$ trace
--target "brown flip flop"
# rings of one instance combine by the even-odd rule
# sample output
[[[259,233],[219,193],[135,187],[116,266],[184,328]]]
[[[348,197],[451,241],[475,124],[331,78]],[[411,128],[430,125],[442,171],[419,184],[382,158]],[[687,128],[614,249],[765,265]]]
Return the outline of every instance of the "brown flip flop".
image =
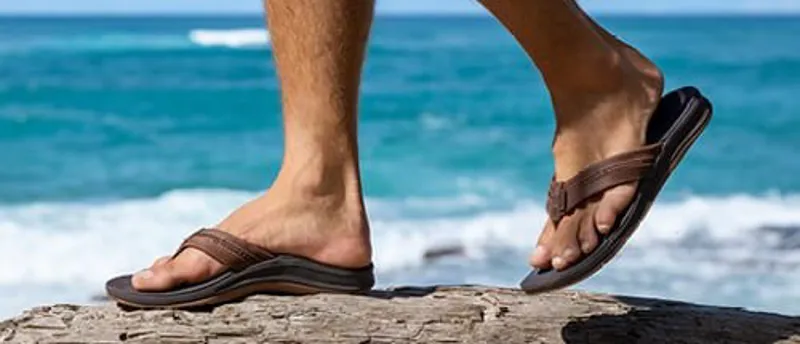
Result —
[[[313,261],[309,259],[285,254],[275,254],[220,230],[212,229],[202,229],[186,239],[176,252],[175,256],[186,248],[195,248],[207,254],[228,268],[222,273],[202,283],[181,286],[173,290],[161,292],[145,292],[134,289],[131,283],[132,275],[119,276],[106,282],[106,290],[109,297],[123,305],[138,308],[187,308],[216,305],[240,299],[258,293],[304,294],[323,293],[367,293],[374,284],[373,264],[357,269],[341,268]]]
[[[639,181],[638,187],[631,203],[618,215],[609,235],[601,236],[599,245],[589,254],[563,271],[534,269],[521,283],[521,288],[530,293],[538,293],[563,288],[579,282],[594,274],[615,256],[639,226],[666,181],[679,162],[707,125],[712,115],[712,104],[694,87],[685,87],[668,94],[662,98],[648,125],[646,145],[636,150],[615,156],[588,166],[571,179],[564,182],[553,182],[548,193],[547,210],[551,220],[556,224],[565,216],[571,213],[590,199],[615,186]]]

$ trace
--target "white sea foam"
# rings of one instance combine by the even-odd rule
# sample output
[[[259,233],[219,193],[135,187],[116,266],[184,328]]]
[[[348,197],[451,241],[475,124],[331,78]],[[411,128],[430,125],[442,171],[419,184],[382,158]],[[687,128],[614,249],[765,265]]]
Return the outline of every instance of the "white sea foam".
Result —
[[[96,35],[72,35],[37,37],[22,41],[12,42],[0,48],[0,55],[11,53],[26,53],[42,51],[67,52],[86,51],[93,52],[154,50],[158,51],[180,49],[221,48],[241,49],[246,48],[259,48],[269,45],[269,34],[265,29],[253,28],[241,28],[239,29],[198,29],[192,30],[187,33],[108,33]]]
[[[269,35],[267,31],[263,29],[253,28],[245,28],[241,29],[218,30],[202,29],[192,30],[189,34],[189,38],[192,42],[201,46],[210,47],[214,47],[218,46],[232,48],[257,47],[262,47],[269,44]]]
[[[44,51],[53,52],[95,52],[118,51],[165,50],[193,48],[197,46],[184,36],[164,34],[139,34],[125,33],[122,34],[74,35],[37,37],[22,41],[12,42],[0,48],[0,55],[11,53],[27,53]]]
[[[194,229],[215,223],[231,209],[254,195],[246,192],[219,190],[186,190],[171,192],[156,198],[98,203],[41,203],[0,206],[0,285],[27,284],[100,283],[110,276],[140,268],[159,255],[168,254],[180,240]],[[800,225],[800,197],[768,197],[732,196],[721,198],[692,197],[681,202],[658,204],[628,247],[639,257],[622,265],[661,267],[668,265],[663,255],[675,252],[664,248],[679,247],[683,255],[700,255],[714,265],[715,272],[725,266],[741,270],[741,265],[796,268],[800,261],[800,252],[777,249],[779,236],[756,230],[762,226],[781,226]],[[376,264],[381,272],[419,265],[426,250],[444,245],[461,245],[470,259],[483,259],[489,250],[497,247],[527,252],[546,217],[538,202],[522,201],[514,208],[502,211],[474,211],[468,215],[411,217],[402,214],[419,212],[420,203],[431,209],[443,206],[446,211],[458,206],[474,207],[483,203],[477,195],[468,195],[449,202],[441,200],[369,200],[368,205],[373,223]]]

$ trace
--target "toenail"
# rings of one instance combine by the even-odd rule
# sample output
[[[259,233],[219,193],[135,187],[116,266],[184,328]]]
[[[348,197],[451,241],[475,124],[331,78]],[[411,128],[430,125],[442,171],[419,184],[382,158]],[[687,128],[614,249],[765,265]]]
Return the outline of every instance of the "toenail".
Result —
[[[584,242],[581,247],[583,251],[583,252],[587,252],[592,250],[592,246],[590,242]]]
[[[148,269],[137,272],[135,277],[136,277],[140,279],[148,279],[152,278],[154,274],[151,270]]]
[[[602,232],[606,232],[610,229],[610,225],[606,224],[599,224],[598,226],[598,230]]]
[[[562,258],[560,257],[556,257],[552,259],[552,265],[557,268],[560,268],[566,265],[566,261]]]

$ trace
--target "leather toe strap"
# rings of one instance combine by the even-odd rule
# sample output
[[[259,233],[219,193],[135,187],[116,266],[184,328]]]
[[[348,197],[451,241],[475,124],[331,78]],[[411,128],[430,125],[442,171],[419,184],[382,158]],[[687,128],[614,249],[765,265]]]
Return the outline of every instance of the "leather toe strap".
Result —
[[[234,270],[240,270],[246,267],[254,264],[275,257],[272,253],[260,247],[250,243],[231,234],[215,229],[201,229],[190,236],[184,241],[173,256],[174,257],[187,248],[193,248],[203,252],[227,267]]]
[[[571,213],[585,201],[611,188],[640,180],[652,166],[656,157],[661,152],[661,144],[653,144],[628,152],[620,154],[588,166],[568,181],[558,182],[553,177],[548,194],[547,211],[550,218],[556,224],[565,216]]]

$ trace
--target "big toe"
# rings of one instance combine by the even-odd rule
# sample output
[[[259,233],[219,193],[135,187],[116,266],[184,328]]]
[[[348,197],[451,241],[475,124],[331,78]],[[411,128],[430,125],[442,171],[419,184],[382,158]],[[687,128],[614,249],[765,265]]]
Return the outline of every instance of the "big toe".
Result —
[[[548,221],[539,237],[537,244],[529,259],[529,264],[535,268],[540,269],[549,269],[551,266],[552,252],[549,248],[555,231],[555,227],[551,221]]]
[[[170,289],[177,284],[174,277],[173,277],[169,268],[165,265],[159,265],[161,266],[156,266],[140,271],[133,275],[131,282],[134,289],[141,291],[161,291]]]
[[[190,284],[202,282],[214,276],[223,270],[223,266],[203,253],[194,249],[188,249],[183,252],[173,259],[160,259],[155,262],[153,266],[134,274],[131,281],[132,285],[136,290],[149,292],[166,291],[174,288],[183,284]]]
[[[169,256],[163,256],[165,257],[161,257],[155,260],[151,266],[151,268],[155,268],[156,267],[161,266],[167,263],[171,260],[171,257]]]
[[[607,190],[603,195],[597,207],[595,214],[595,225],[598,231],[603,234],[610,234],[617,217],[631,202],[636,190],[636,183],[623,185]]]

